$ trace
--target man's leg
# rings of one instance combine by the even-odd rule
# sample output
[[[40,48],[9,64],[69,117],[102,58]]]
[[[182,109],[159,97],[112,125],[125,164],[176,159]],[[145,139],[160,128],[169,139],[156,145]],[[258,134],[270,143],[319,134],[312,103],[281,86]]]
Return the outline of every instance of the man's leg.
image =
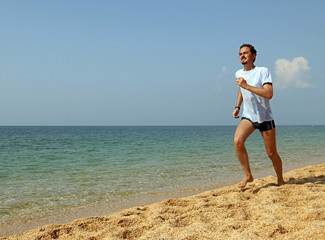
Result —
[[[275,171],[277,175],[278,181],[278,185],[283,185],[284,183],[282,169],[282,161],[278,153],[277,154],[276,141],[276,131],[274,127],[272,130],[265,131],[261,132],[262,136],[263,137],[266,150],[269,157],[272,161]]]
[[[253,180],[253,176],[252,176],[249,164],[248,155],[245,146],[245,142],[248,137],[254,132],[255,128],[252,123],[248,120],[243,118],[237,127],[234,137],[234,143],[236,154],[243,168],[245,175],[244,179],[238,184],[238,187],[243,188],[245,187],[248,182],[252,182]]]

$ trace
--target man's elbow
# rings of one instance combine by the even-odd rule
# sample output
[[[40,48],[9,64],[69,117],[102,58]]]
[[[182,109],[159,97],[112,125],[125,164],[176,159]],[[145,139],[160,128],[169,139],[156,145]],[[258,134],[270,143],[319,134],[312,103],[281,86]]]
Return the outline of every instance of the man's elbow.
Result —
[[[271,83],[267,83],[263,85],[264,91],[265,89],[264,95],[265,93],[265,98],[270,99],[272,99],[273,95],[273,88]]]
[[[267,94],[266,98],[270,100],[271,98],[272,100],[273,94],[274,93],[271,93]]]
[[[269,90],[265,92],[265,96],[266,94],[265,98],[270,99],[268,100],[272,99],[273,95],[273,93],[272,89],[269,89]]]

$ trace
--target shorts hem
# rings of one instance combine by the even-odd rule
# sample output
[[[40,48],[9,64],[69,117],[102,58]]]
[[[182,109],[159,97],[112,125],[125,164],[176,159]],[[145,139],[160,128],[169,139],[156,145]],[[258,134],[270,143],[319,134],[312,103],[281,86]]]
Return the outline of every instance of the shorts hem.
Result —
[[[244,117],[242,117],[242,120],[245,119],[251,122],[256,129],[257,129],[261,132],[267,131],[271,130],[275,128],[275,124],[274,120],[262,122],[263,123],[253,122],[248,118]]]

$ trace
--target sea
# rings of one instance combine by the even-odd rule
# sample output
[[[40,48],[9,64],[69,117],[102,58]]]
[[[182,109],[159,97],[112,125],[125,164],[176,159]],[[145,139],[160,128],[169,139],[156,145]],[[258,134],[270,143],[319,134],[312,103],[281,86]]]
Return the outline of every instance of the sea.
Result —
[[[147,204],[168,198],[186,196],[239,182],[244,175],[234,151],[233,138],[236,126],[113,126],[109,127],[95,126],[75,127],[49,126],[32,127],[2,126],[0,130],[0,236],[17,233],[42,225],[54,223],[65,223],[77,218],[103,215],[141,204]],[[325,163],[325,126],[287,126],[281,125],[276,127],[277,135],[277,148],[283,162],[284,171],[313,164]],[[275,175],[272,165],[266,154],[262,137],[256,130],[245,143],[249,155],[251,168],[255,178]]]

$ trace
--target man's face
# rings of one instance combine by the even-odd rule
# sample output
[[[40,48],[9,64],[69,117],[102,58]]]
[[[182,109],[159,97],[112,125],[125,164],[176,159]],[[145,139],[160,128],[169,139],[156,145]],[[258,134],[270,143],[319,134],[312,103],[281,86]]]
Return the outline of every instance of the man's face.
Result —
[[[256,56],[256,54],[253,55],[251,52],[249,47],[243,47],[240,49],[239,56],[240,62],[244,65],[248,63],[254,64],[254,60]]]

